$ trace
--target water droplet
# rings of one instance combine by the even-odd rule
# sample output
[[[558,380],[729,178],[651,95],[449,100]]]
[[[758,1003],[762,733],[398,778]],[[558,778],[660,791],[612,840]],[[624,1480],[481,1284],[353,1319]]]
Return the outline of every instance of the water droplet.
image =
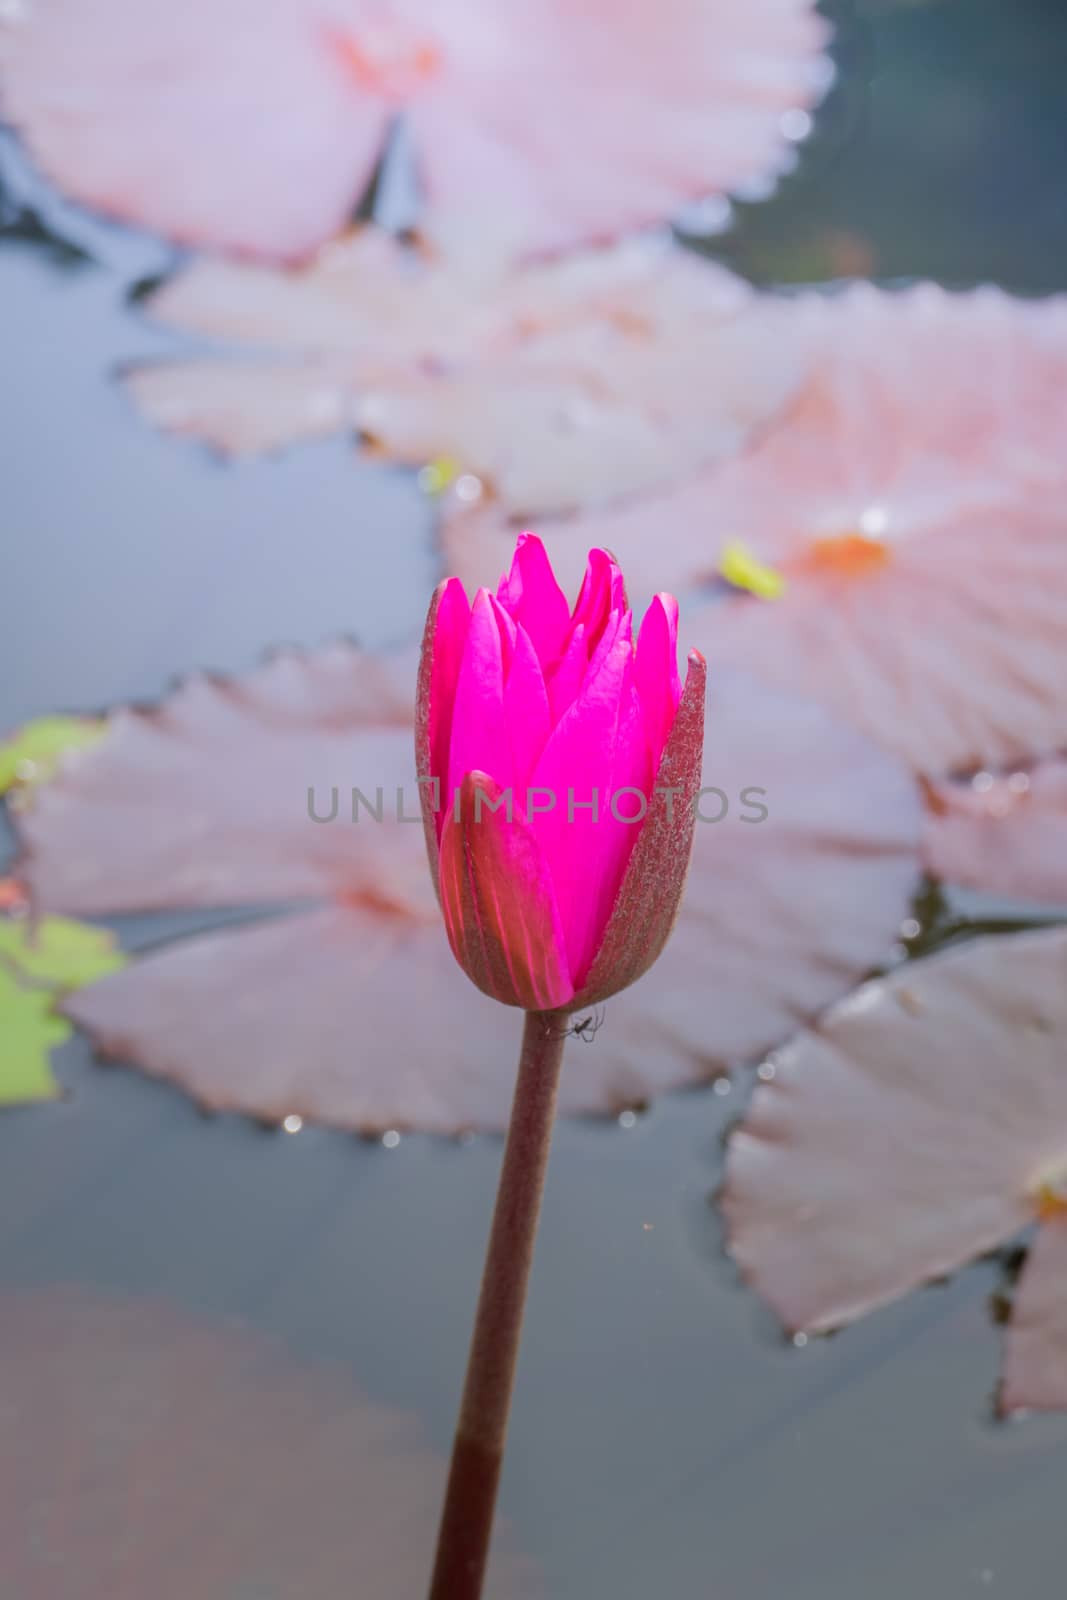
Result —
[[[395,1130],[388,1130],[382,1134],[381,1143],[386,1149],[395,1149],[400,1143],[401,1137],[399,1132]]]
[[[285,1132],[289,1134],[296,1134],[303,1128],[303,1118],[298,1114],[289,1114],[283,1119],[282,1126]]]
[[[903,921],[900,928],[900,935],[903,940],[912,940],[918,937],[921,931],[921,925],[916,919],[908,918]]]
[[[17,780],[24,782],[32,781],[36,777],[38,770],[37,763],[28,758],[20,758],[15,765],[15,776]]]
[[[643,1231],[650,1232],[654,1230],[654,1224],[646,1222],[642,1224]]]
[[[764,201],[772,197],[777,187],[777,175],[758,174],[734,187],[735,197],[743,202],[756,203]]]
[[[837,71],[835,62],[828,56],[818,57],[806,65],[804,75],[814,94],[820,96],[826,93],[835,82]]]
[[[627,1109],[621,1112],[617,1118],[619,1126],[625,1129],[633,1128],[637,1123],[638,1119],[636,1113],[632,1110]]]
[[[727,1076],[718,1076],[713,1083],[713,1092],[719,1096],[727,1096],[731,1091],[731,1079]]]
[[[792,1342],[795,1348],[802,1348],[806,1347],[809,1341],[807,1333],[799,1331],[793,1335]]]
[[[774,1063],[770,1061],[766,1061],[761,1064],[757,1070],[757,1075],[759,1079],[765,1082],[772,1081],[776,1075],[776,1068]]]
[[[971,780],[971,785],[973,790],[978,793],[986,793],[993,787],[994,781],[994,777],[990,772],[983,770],[976,773]]]
[[[472,504],[481,498],[483,491],[482,481],[475,475],[468,473],[462,473],[456,481],[455,488],[456,497],[465,504]]]
[[[1028,792],[1031,786],[1030,776],[1025,772],[1019,771],[1010,775],[1008,779],[1008,788],[1012,793],[1020,794]]]
[[[810,114],[802,109],[796,108],[785,111],[781,117],[779,123],[780,132],[784,138],[792,142],[800,142],[807,138],[812,131],[813,119]]]
[[[712,236],[726,231],[733,222],[733,208],[724,196],[709,196],[685,206],[675,217],[675,224],[682,232],[696,236]]]
[[[872,538],[880,538],[887,532],[889,524],[889,511],[884,505],[876,504],[866,507],[858,518],[858,525],[861,532],[865,535]]]

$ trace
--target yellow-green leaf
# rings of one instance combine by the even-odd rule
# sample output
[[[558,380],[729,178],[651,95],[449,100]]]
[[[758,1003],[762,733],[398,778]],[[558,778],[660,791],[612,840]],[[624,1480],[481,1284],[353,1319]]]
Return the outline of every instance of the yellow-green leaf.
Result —
[[[33,785],[53,776],[62,755],[68,750],[87,747],[99,741],[107,729],[103,719],[54,715],[42,717],[26,724],[7,740],[0,744],[0,795],[16,784]]]
[[[67,918],[46,916],[35,925],[24,918],[0,919],[0,965],[7,963],[26,979],[53,989],[66,989],[83,986],[121,968],[127,960],[109,931]]]
[[[51,1011],[52,997],[47,990],[21,986],[10,971],[0,967],[0,1107],[59,1097],[60,1090],[52,1073],[49,1058],[50,1050],[70,1036],[71,1025]]]

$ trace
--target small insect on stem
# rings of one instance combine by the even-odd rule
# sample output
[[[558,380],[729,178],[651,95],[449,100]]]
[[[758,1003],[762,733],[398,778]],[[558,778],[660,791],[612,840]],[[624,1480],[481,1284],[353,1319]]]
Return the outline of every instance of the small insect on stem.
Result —
[[[567,1030],[568,1034],[585,1042],[591,1043],[603,1024],[605,1017],[604,1007],[599,1008],[578,1020]]]

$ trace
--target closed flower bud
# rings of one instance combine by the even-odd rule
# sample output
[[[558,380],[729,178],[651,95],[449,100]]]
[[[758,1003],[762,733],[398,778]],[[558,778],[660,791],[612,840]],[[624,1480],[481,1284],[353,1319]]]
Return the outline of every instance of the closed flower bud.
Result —
[[[471,606],[458,579],[444,581],[433,597],[424,637],[418,684],[416,750],[428,850],[452,952],[482,991],[505,1003],[537,1011],[566,1010],[603,1000],[640,977],[661,953],[678,912],[690,856],[703,746],[705,662],[692,651],[683,690],[677,670],[677,603],[666,593],[654,597],[635,640],[621,571],[606,550],[592,550],[576,606],[570,610],[539,539],[524,532],[496,593],[480,588]]]

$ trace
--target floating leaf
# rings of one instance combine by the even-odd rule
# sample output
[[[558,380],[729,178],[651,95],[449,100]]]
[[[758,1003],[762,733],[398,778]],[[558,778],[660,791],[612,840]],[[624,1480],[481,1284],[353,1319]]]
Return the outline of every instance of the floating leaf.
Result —
[[[104,723],[98,718],[46,716],[27,723],[12,736],[0,743],[0,795],[17,785],[32,786],[52,776],[66,752],[89,747],[103,737]]]
[[[60,1092],[49,1063],[49,1050],[63,1042],[71,1033],[69,1022],[51,1012],[51,996],[48,992],[23,985],[7,967],[0,963],[0,1107],[57,1098]]]
[[[49,1064],[49,1049],[64,1042],[71,1032],[69,1023],[53,1010],[57,995],[120,969],[126,960],[110,932],[63,918],[49,916],[32,923],[27,916],[0,916],[0,1106],[58,1097],[59,1091]]]
[[[1067,528],[1062,507],[1067,486],[1067,299],[1022,303],[991,289],[957,296],[925,285],[892,294],[863,285],[835,295],[805,295],[772,319],[778,345],[802,352],[807,376],[798,395],[747,450],[655,497],[541,527],[555,543],[557,570],[570,579],[590,544],[606,543],[620,559],[636,594],[664,587],[679,595],[721,586],[721,560],[732,544],[785,581],[785,591],[773,603],[745,594],[691,616],[688,630],[711,663],[741,665],[784,688],[819,699],[930,775],[1023,763],[1067,747]],[[450,517],[443,532],[449,564],[464,579],[501,569],[514,531],[496,510]]]
[[[1029,1250],[1013,1299],[1010,1324],[1005,1344],[999,1399],[1000,1410],[1008,1413],[1019,1410],[1067,1410],[1067,1225],[1062,1215],[1052,1214],[1040,1227]]]
[[[807,131],[795,114],[821,96],[831,75],[822,53],[829,31],[809,0],[668,0],[654,12],[597,3],[576,8],[560,0],[467,0],[461,7],[374,0],[282,0],[267,7],[239,0],[149,10],[131,0],[41,0],[0,25],[5,111],[45,170],[71,195],[97,208],[186,242],[289,260],[306,254],[341,230],[371,178],[391,118],[404,110],[425,202],[422,223],[427,233],[525,250],[557,250],[619,233],[668,214],[687,200],[763,180],[789,163],[792,140]]]
[[[206,440],[227,454],[248,454],[339,431],[360,431],[391,457],[422,467],[426,490],[439,494],[455,481],[458,504],[481,495],[481,479],[512,512],[528,515],[611,500],[657,485],[733,451],[787,399],[803,373],[800,348],[775,333],[783,308],[757,298],[739,279],[654,235],[555,262],[506,271],[420,260],[374,229],[363,229],[296,273],[221,262],[198,262],[152,297],[152,314],[183,330],[262,345],[252,359],[209,358],[144,366],[127,375],[131,391],[145,415],[163,428]]]
[[[75,1288],[10,1291],[0,1299],[4,1336],[3,1408],[20,1450],[5,1483],[5,1540],[1,1562],[6,1591],[13,1596],[48,1595],[53,1600],[110,1600],[121,1594],[176,1600],[237,1600],[237,1596],[301,1596],[301,1600],[330,1600],[357,1591],[361,1600],[407,1600],[427,1582],[444,1469],[422,1440],[414,1419],[370,1402],[340,1366],[299,1367],[281,1344],[232,1321],[214,1324],[161,1302],[97,1296]],[[495,1543],[486,1598],[531,1596],[539,1590],[528,1564],[514,1555],[507,1528]]]
[[[1067,1283],[1061,1271],[1067,1175],[1067,928],[969,942],[865,985],[767,1062],[743,1125],[730,1141],[722,1199],[730,1251],[746,1279],[791,1330],[822,1331],[841,1325],[1000,1244],[1040,1217],[1038,1241],[1020,1288],[1019,1323],[1009,1328],[1005,1404],[1067,1405]]]
[[[0,964],[8,964],[29,982],[56,990],[78,987],[119,969],[126,961],[112,933],[62,917],[45,917],[34,924],[26,917],[0,919]]]
[[[929,785],[928,814],[924,835],[924,855],[930,872],[947,882],[1001,896],[1067,904],[1067,759],[1044,761],[1029,769],[999,775],[982,771],[969,780]]]
[[[467,985],[452,959],[431,889],[413,775],[412,680],[401,696],[394,673],[348,646],[307,656],[281,655],[243,679],[193,679],[153,713],[116,712],[108,739],[74,772],[44,790],[34,811],[18,819],[25,875],[38,905],[86,914],[182,906],[276,905],[297,899],[318,901],[316,908],[171,942],[71,998],[64,1008],[105,1052],[179,1083],[201,1102],[279,1120],[291,1113],[362,1131],[408,1126],[443,1132],[506,1126],[513,1078],[506,1068],[514,1018]],[[919,809],[915,786],[901,766],[819,709],[723,672],[713,689],[704,783],[722,789],[704,798],[687,898],[671,945],[650,973],[612,1005],[595,1047],[564,1076],[560,1103],[566,1112],[614,1112],[669,1088],[703,1079],[779,1041],[888,954],[916,882]],[[358,823],[351,822],[353,786],[382,810],[377,822],[360,802]],[[308,788],[319,816],[329,816],[337,787],[336,821],[309,819]],[[397,821],[397,784],[409,820]],[[151,815],[152,829],[128,824]]]
[[[1067,530],[1061,505],[1067,482],[1067,300],[1023,304],[989,289],[958,297],[926,285],[898,295],[863,287],[798,312],[798,334],[811,340],[817,363],[797,403],[756,448],[708,477],[704,514],[710,566],[721,537],[733,536],[788,579],[788,592],[773,607],[739,598],[692,625],[710,659],[750,666],[770,680],[822,699],[918,767],[932,774],[1014,763],[1051,753],[1067,744]]]

